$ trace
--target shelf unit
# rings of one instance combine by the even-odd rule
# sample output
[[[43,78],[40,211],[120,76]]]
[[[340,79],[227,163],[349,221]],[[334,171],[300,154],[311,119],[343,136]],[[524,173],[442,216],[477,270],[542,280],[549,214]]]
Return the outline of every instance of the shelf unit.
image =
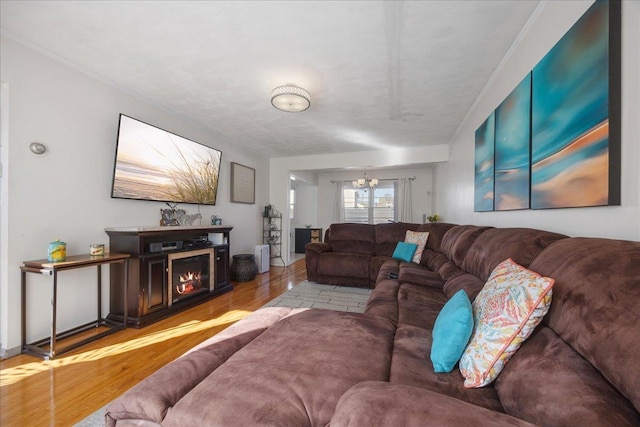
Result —
[[[281,259],[283,267],[285,264],[282,255],[282,213],[278,211],[271,205],[265,207],[263,215],[263,243],[269,245],[270,249],[270,259]]]

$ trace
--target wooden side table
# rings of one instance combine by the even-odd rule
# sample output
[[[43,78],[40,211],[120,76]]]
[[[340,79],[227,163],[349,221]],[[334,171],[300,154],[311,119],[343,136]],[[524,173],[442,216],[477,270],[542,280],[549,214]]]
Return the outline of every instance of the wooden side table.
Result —
[[[115,332],[126,328],[127,322],[126,300],[127,296],[128,260],[130,254],[109,253],[96,256],[85,255],[69,256],[65,261],[57,262],[51,262],[46,259],[29,261],[25,261],[21,267],[21,292],[22,352],[42,357],[46,360],[51,359],[60,354],[74,349],[80,346]],[[84,324],[60,333],[56,332],[58,272],[67,270],[97,266],[97,320]],[[51,321],[51,336],[32,343],[26,343],[26,328],[27,324],[26,295],[27,288],[26,273],[33,273],[52,276]],[[123,296],[125,304],[124,319],[122,324],[103,318],[101,309],[102,265],[120,263],[124,264],[124,277]],[[106,327],[106,330],[68,345],[61,349],[57,349],[57,340],[69,337],[96,327]],[[44,348],[48,345],[48,349]]]

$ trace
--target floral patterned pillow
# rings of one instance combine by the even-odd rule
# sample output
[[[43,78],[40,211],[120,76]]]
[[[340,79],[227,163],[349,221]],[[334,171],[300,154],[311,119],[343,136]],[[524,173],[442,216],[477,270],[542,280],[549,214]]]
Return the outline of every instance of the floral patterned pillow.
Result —
[[[407,229],[405,237],[405,242],[410,243],[416,244],[417,248],[412,258],[412,262],[416,263],[420,263],[423,251],[424,251],[429,236],[429,232],[415,232]]]
[[[482,387],[495,380],[509,359],[530,335],[548,311],[551,303],[552,293],[551,289],[554,283],[554,279],[542,276],[517,264],[510,258],[501,263],[494,269],[485,285],[473,302],[474,326],[471,339],[462,356],[459,365],[461,373],[465,379],[464,386],[468,388]]]

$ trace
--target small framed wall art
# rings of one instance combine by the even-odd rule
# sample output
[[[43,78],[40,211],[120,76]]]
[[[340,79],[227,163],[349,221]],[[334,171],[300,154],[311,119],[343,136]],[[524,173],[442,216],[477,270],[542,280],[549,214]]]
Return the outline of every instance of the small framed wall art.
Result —
[[[238,203],[255,204],[255,169],[233,162],[231,162],[231,202]]]

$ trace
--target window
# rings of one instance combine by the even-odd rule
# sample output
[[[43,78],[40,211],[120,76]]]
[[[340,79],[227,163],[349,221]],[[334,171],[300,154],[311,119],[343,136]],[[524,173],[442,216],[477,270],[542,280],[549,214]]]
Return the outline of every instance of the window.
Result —
[[[395,220],[395,194],[396,194],[394,181],[380,181],[374,190],[353,189],[350,182],[345,182],[343,193],[345,216],[345,222],[372,224],[384,223]]]
[[[289,203],[289,219],[294,219],[295,217],[295,188],[291,188],[290,190]]]

